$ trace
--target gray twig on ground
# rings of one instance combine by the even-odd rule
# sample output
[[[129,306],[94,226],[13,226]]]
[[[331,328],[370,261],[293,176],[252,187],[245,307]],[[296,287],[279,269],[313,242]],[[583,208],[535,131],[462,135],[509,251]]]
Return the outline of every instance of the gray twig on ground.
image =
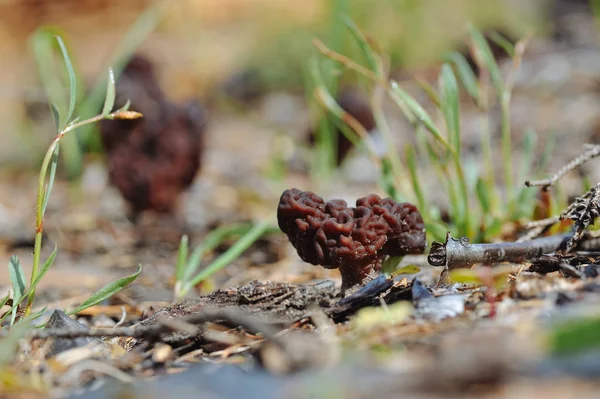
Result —
[[[443,266],[448,270],[469,267],[477,263],[483,263],[488,264],[504,262],[520,262],[529,259],[554,251],[565,248],[567,242],[574,234],[563,234],[539,238],[527,241],[484,244],[471,244],[467,238],[463,237],[459,239],[452,238],[448,232],[445,243],[433,242],[428,258],[428,262],[434,266]]]
[[[439,281],[444,282],[450,270],[460,268],[468,268],[477,263],[490,264],[505,262],[523,262],[554,251],[566,250],[575,233],[559,234],[525,241],[484,244],[471,244],[465,236],[459,239],[452,238],[448,232],[446,243],[433,242],[427,261],[433,266],[443,266],[444,270]],[[600,251],[600,237],[589,233],[576,243],[577,250],[590,251]]]
[[[554,175],[551,178],[533,181],[526,181],[525,185],[529,187],[537,186],[541,186],[543,189],[547,189],[555,184],[559,180],[567,173],[573,170],[582,165],[586,162],[600,155],[600,145],[594,145],[588,144],[584,146],[585,150],[583,154],[579,156],[564,166]]]

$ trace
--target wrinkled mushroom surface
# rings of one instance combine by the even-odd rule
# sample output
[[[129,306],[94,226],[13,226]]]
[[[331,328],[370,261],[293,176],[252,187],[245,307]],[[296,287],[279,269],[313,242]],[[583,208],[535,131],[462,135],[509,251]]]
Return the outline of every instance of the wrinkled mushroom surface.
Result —
[[[362,283],[368,275],[380,269],[382,260],[387,256],[399,256],[422,253],[426,245],[425,230],[422,216],[414,205],[407,203],[398,203],[390,198],[381,198],[374,194],[356,200],[356,207],[349,207],[344,200],[333,200],[326,202],[313,192],[300,190],[293,188],[283,192],[278,205],[278,223],[280,228],[287,236],[303,260],[314,265],[321,265],[326,268],[339,268],[342,276],[342,291]]]

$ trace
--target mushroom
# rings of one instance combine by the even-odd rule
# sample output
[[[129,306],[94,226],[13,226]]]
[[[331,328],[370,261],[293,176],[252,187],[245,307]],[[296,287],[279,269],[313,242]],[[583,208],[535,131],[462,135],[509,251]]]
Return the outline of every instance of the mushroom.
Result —
[[[130,99],[132,109],[140,112],[145,116],[137,120],[105,120],[100,123],[100,135],[106,156],[110,182],[118,189],[129,206],[128,218],[136,222],[140,213],[147,211],[173,215],[177,209],[178,200],[183,192],[191,186],[201,166],[205,128],[207,121],[206,111],[196,101],[191,101],[186,104],[176,104],[170,101],[159,86],[153,63],[149,59],[136,54],[126,66],[116,85],[116,107],[121,107]]]
[[[390,198],[381,198],[374,194],[358,199],[355,207],[348,207],[344,200],[332,200],[327,203],[315,193],[292,188],[283,192],[279,202],[277,215],[279,227],[288,237],[302,259],[309,263],[331,269],[339,268],[342,278],[342,293],[364,282],[367,277],[380,271],[383,259],[388,256],[398,256],[423,253],[426,243],[424,223],[421,215],[415,206],[409,203],[398,203]]]

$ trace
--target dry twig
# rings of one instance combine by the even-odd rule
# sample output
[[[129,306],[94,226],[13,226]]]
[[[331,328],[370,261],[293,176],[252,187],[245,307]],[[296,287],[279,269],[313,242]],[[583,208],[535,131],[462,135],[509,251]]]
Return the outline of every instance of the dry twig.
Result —
[[[533,181],[526,181],[525,184],[528,187],[539,186],[546,190],[553,185],[559,180],[567,173],[573,170],[582,165],[586,162],[600,155],[600,145],[594,145],[588,144],[584,146],[585,150],[583,154],[573,160],[566,165],[561,168],[557,173],[550,178],[541,180]]]

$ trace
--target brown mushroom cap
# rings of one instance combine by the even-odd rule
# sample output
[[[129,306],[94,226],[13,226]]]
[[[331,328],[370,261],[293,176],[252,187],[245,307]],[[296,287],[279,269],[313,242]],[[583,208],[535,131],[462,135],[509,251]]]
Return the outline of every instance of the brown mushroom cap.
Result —
[[[333,200],[325,203],[323,199],[314,193],[293,188],[283,192],[278,207],[278,221],[280,229],[286,234],[302,259],[309,263],[329,268],[340,268],[343,281],[342,290],[363,282],[364,278],[377,268],[385,256],[399,256],[422,253],[426,244],[424,223],[421,215],[415,206],[409,203],[398,203],[390,198],[382,199],[374,194],[357,200],[356,207],[348,207],[344,200]]]

